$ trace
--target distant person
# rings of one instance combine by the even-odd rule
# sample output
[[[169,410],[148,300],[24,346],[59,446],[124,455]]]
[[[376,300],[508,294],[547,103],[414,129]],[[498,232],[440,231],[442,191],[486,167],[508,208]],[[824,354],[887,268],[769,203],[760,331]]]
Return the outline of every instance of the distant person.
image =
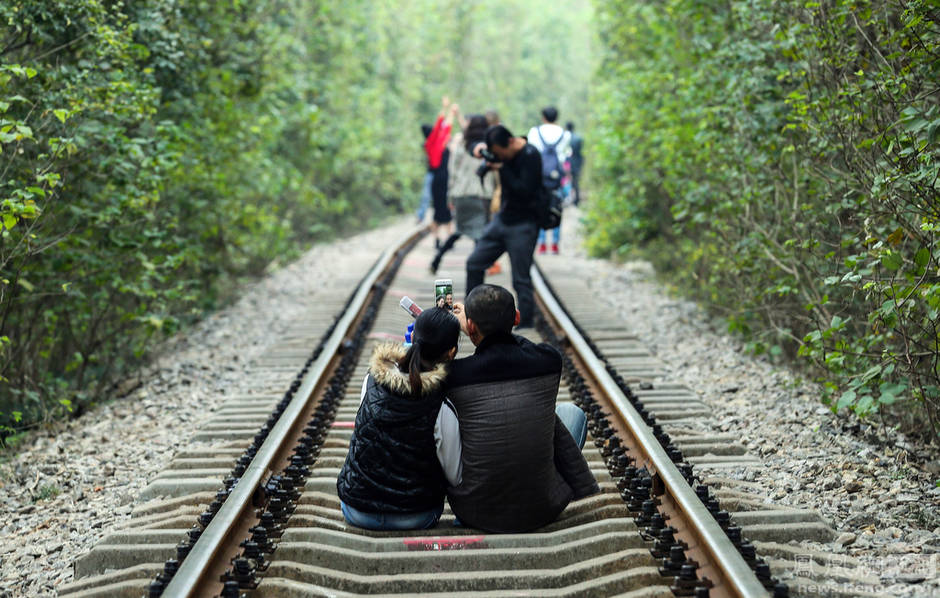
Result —
[[[550,345],[534,343],[511,332],[520,315],[507,288],[491,285],[478,285],[468,294],[465,305],[455,303],[454,312],[476,349],[473,355],[453,361],[448,375],[445,406],[441,410],[437,429],[438,453],[449,484],[447,492],[450,507],[463,524],[491,532],[520,533],[538,529],[556,519],[570,501],[598,493],[599,488],[581,451],[586,437],[586,416],[574,403],[555,404],[563,364],[559,352]]]
[[[343,514],[348,524],[374,530],[424,529],[435,526],[443,511],[446,479],[436,453],[434,430],[442,402],[448,363],[456,356],[460,325],[456,317],[448,310],[432,308],[421,313],[414,322],[412,345],[408,348],[395,344],[382,344],[375,347],[362,388],[361,401],[346,459],[336,482]]]
[[[442,108],[425,144],[425,148],[432,174],[431,195],[433,214],[431,227],[435,240],[435,248],[439,248],[442,242],[442,235],[444,239],[453,232],[452,215],[447,202],[447,186],[449,153],[447,148],[456,106],[451,106],[449,99],[445,96],[442,100]]]
[[[486,147],[496,162],[487,161],[489,168],[497,171],[501,185],[501,208],[493,217],[466,263],[467,277],[466,289],[468,293],[484,282],[484,271],[504,253],[509,253],[513,288],[518,296],[521,315],[520,327],[533,327],[535,308],[533,288],[529,272],[539,230],[536,209],[541,188],[542,168],[539,151],[523,137],[515,137],[504,125],[496,125],[488,128],[485,134]]]
[[[569,157],[572,192],[572,198],[574,205],[578,206],[580,204],[581,196],[579,184],[581,171],[582,171],[584,162],[583,153],[583,137],[575,132],[574,122],[568,121],[566,127],[570,136],[569,144],[570,150]]]
[[[558,117],[558,110],[551,105],[542,110],[542,124],[531,129],[528,135],[528,141],[535,146],[541,155],[543,172],[543,185],[554,194],[562,194],[562,182],[565,175],[563,165],[569,151],[569,134],[561,127],[555,123]],[[550,230],[553,238],[551,249],[554,254],[559,254],[560,226]],[[547,251],[545,230],[540,230],[538,236],[538,253],[544,255]]]
[[[417,213],[417,223],[420,224],[424,222],[426,214],[431,202],[431,187],[434,174],[429,161],[425,150],[426,172],[422,184],[419,207]],[[428,124],[422,124],[421,128],[425,142],[425,144],[432,130],[432,126]]]
[[[432,273],[436,273],[445,253],[450,250],[461,236],[468,236],[476,243],[480,237],[488,221],[490,205],[495,186],[496,174],[487,168],[481,175],[479,171],[481,166],[485,166],[481,158],[473,156],[473,151],[477,144],[485,144],[484,137],[488,125],[484,115],[473,114],[466,119],[466,127],[452,138],[449,148],[450,152],[450,160],[448,168],[448,181],[447,198],[455,213],[456,231],[448,237],[438,250],[432,261],[430,268]]]

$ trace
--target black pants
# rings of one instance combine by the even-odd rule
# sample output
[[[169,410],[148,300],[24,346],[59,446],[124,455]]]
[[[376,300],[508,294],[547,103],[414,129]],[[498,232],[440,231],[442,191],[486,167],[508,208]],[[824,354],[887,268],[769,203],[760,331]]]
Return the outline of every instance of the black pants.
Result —
[[[467,293],[484,281],[485,270],[491,265],[505,252],[509,253],[513,287],[518,297],[518,306],[521,316],[520,326],[532,326],[535,308],[533,289],[530,273],[538,232],[538,226],[533,220],[510,225],[504,224],[500,215],[496,215],[484,230],[483,234],[466,263],[467,276],[466,289]]]

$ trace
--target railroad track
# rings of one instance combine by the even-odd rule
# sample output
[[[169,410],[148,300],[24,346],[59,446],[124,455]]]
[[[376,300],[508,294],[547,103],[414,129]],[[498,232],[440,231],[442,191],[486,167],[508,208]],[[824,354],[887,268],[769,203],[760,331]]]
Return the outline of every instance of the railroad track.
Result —
[[[379,259],[347,301],[325,306],[320,313],[340,315],[302,323],[253,366],[260,374],[251,388],[240,389],[167,469],[144,490],[132,519],[75,562],[75,581],[60,591],[61,596],[212,596],[411,595],[654,596],[786,596],[787,588],[770,573],[798,568],[811,574],[792,583],[790,595],[817,595],[819,586],[838,596],[839,573],[821,569],[827,555],[813,555],[788,543],[795,539],[827,540],[834,533],[812,511],[774,507],[735,481],[720,476],[724,467],[757,461],[730,437],[699,432],[693,422],[709,413],[688,388],[651,382],[664,373],[639,340],[601,313],[591,290],[558,259],[535,276],[541,318],[529,338],[553,343],[565,352],[565,373],[558,401],[573,401],[588,413],[590,435],[583,452],[602,488],[601,494],[572,503],[555,522],[536,533],[495,535],[455,526],[448,510],[436,529],[417,532],[372,532],[345,525],[335,489],[358,405],[359,388],[373,344],[399,335],[408,318],[396,304],[403,293],[426,305],[432,304],[425,257],[409,258],[408,253],[422,238],[416,229]],[[444,262],[459,267],[464,257],[459,252]],[[473,350],[464,338],[460,353]]]

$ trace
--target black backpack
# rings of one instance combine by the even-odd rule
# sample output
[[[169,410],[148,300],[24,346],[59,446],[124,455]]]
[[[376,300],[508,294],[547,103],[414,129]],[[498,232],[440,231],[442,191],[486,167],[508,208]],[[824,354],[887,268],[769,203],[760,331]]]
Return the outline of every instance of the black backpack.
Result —
[[[538,226],[542,229],[552,229],[556,228],[560,225],[563,206],[560,190],[556,189],[550,189],[543,185],[539,189],[536,213]]]
[[[564,137],[564,132],[554,144],[547,144],[542,135],[540,127],[536,127],[536,131],[542,144],[543,148],[541,152],[543,185],[549,189],[557,189],[561,187],[561,183],[564,173],[563,167],[556,151],[557,146]]]

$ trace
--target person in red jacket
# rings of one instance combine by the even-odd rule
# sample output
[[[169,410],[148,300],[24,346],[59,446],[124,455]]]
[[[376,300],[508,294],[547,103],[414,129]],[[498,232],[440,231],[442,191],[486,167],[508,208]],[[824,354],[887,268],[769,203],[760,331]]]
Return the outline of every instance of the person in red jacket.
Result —
[[[458,108],[456,104],[451,104],[449,98],[445,96],[442,100],[442,108],[432,129],[425,142],[425,151],[427,156],[429,168],[432,173],[431,191],[434,213],[431,226],[435,239],[435,249],[440,246],[442,237],[446,239],[453,233],[453,218],[447,202],[448,168],[449,153],[447,147],[454,118]]]

